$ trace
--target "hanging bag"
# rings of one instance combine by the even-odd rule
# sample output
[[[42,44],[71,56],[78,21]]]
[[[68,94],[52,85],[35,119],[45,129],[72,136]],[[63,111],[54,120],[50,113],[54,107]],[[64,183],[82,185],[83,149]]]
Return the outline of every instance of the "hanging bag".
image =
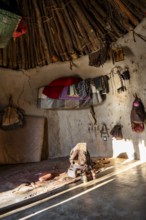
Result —
[[[113,137],[117,140],[122,140],[123,138],[122,129],[122,125],[118,124],[116,125],[112,128],[112,129],[110,133],[112,136]]]
[[[136,93],[134,96],[135,98],[133,102],[133,103],[131,111],[131,116],[130,114],[131,120],[131,127],[133,131],[139,133],[139,132],[143,132],[144,130],[144,125],[145,115],[145,111],[144,106],[141,100],[137,95]]]
[[[24,110],[23,110],[19,108],[13,104],[12,97],[9,98],[9,102],[8,106],[5,107],[2,115],[1,124],[1,128],[5,130],[9,130],[21,127],[23,127],[24,123]]]

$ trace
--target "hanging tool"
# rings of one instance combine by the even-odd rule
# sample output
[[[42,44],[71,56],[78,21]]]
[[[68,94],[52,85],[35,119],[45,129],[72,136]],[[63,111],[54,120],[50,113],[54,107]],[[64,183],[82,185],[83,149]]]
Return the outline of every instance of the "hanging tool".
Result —
[[[89,115],[91,122],[89,125],[88,130],[89,132],[93,131],[97,132],[98,128],[97,123],[96,116],[94,108],[93,104],[92,106],[91,104],[90,109]]]
[[[124,86],[122,78],[121,73],[119,68],[117,68],[117,73],[119,77],[121,83],[121,87],[118,88],[117,91],[119,93],[123,92],[127,90],[126,86]]]
[[[104,122],[100,131],[102,139],[104,140],[102,141],[107,141],[107,139],[109,136],[109,135],[107,126]]]

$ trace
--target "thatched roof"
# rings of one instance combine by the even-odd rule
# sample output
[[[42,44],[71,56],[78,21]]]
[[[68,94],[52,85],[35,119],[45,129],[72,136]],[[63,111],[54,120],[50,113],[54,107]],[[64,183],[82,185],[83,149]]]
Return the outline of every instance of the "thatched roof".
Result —
[[[0,49],[0,66],[15,69],[29,69],[34,67],[47,65],[53,62],[61,61],[62,62],[72,60],[99,50],[104,47],[105,44],[109,46],[113,42],[128,32],[134,29],[139,22],[144,18],[146,10],[146,4],[145,0],[71,0],[17,0],[18,7],[21,16],[25,19],[28,29],[27,33],[18,38],[14,42],[13,37],[5,48]]]

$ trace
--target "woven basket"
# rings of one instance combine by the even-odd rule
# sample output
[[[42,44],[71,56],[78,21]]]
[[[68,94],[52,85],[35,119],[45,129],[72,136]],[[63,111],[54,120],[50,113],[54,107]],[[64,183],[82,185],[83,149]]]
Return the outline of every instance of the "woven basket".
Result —
[[[20,16],[8,11],[1,9],[0,10],[0,48],[2,48],[6,47],[12,36],[19,23],[21,18]]]

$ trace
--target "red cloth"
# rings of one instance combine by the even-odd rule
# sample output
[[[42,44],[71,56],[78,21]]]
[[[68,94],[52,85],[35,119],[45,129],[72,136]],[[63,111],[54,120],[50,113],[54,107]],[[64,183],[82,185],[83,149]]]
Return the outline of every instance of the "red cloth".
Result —
[[[26,33],[27,31],[27,27],[25,22],[22,18],[21,21],[20,21],[16,30],[16,31],[13,32],[13,37],[14,39],[19,37]]]
[[[132,130],[138,133],[145,131],[144,130],[144,123],[136,123],[138,124],[134,123],[132,125]]]
[[[44,94],[50,98],[54,99],[58,99],[61,93],[65,86],[69,86],[70,85],[79,83],[82,79],[81,78],[73,77],[61,77],[63,78],[59,78],[53,81],[44,88],[43,93]]]

